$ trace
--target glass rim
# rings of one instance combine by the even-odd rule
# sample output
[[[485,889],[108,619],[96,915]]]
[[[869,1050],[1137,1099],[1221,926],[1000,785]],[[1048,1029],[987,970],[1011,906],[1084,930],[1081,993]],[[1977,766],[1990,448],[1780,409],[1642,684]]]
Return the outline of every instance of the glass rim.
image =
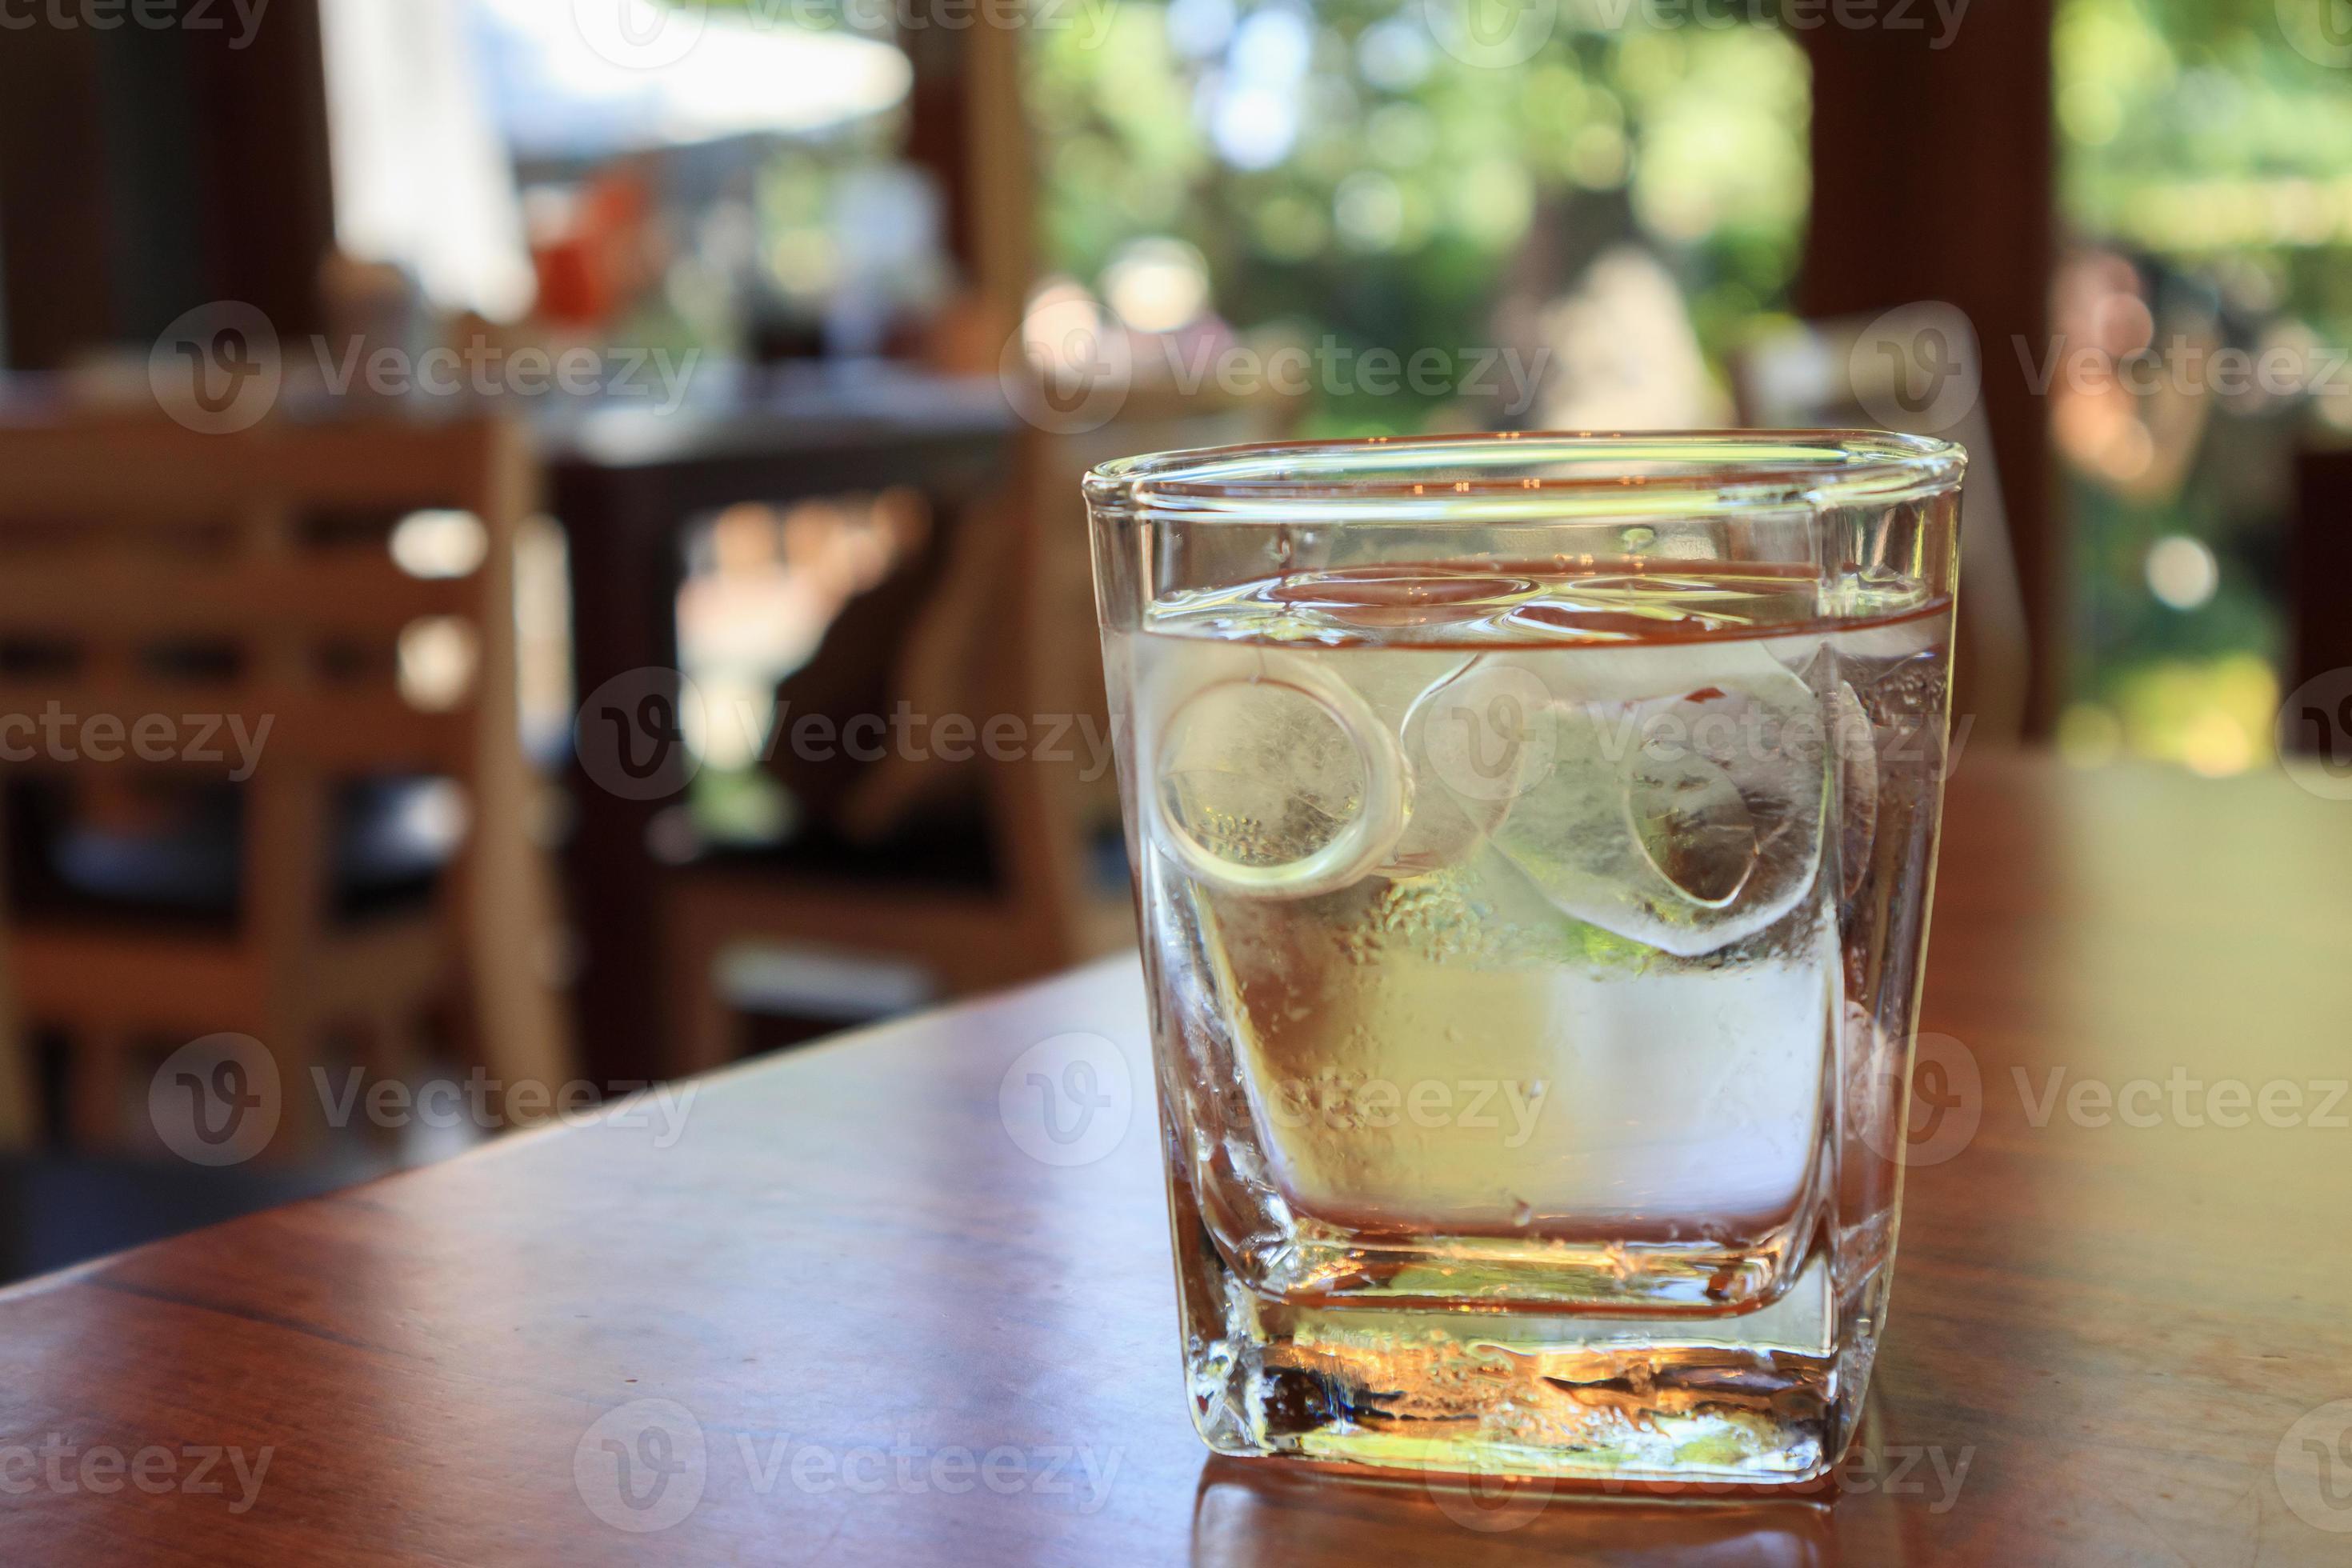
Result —
[[[1953,489],[1964,475],[1968,455],[1958,443],[1928,437],[1870,430],[1714,430],[1506,432],[1268,442],[1140,455],[1103,463],[1085,478],[1086,499],[1099,511],[1208,521],[1522,521],[1657,514],[1688,516],[1860,505],[1886,506]]]

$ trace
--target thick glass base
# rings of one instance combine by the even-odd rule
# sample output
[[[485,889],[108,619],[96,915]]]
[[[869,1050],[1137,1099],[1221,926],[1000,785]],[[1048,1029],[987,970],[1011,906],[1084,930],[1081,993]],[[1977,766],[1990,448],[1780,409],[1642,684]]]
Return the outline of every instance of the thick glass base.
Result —
[[[1704,1482],[1712,1487],[1796,1487],[1822,1479],[1839,1460],[1858,1425],[1885,1295],[1886,1257],[1840,1291],[1826,1241],[1811,1248],[1786,1289],[1768,1302],[1720,1315],[1565,1311],[1554,1308],[1417,1309],[1291,1302],[1257,1294],[1226,1265],[1180,1171],[1171,1186],[1188,1376],[1195,1424],[1211,1448],[1231,1457],[1285,1456],[1418,1472],[1538,1476],[1613,1486]]]

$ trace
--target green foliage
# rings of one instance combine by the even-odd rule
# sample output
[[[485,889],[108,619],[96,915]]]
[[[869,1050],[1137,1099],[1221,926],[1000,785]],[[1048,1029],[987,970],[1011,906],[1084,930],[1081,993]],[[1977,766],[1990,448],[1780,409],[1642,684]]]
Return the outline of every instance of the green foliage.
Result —
[[[2352,71],[2315,59],[2288,37],[2305,8],[2333,0],[2061,0],[2054,36],[2062,213],[2077,241],[2116,247],[2165,275],[2172,305],[2223,317],[2242,343],[2297,337],[2352,343]],[[2074,685],[2080,699],[2120,712],[2133,749],[2197,762],[2197,736],[2242,731],[2242,762],[2224,749],[2209,772],[2257,761],[2270,744],[2260,689],[2243,672],[2277,657],[2283,636],[2277,583],[2284,470],[2297,442],[2309,437],[2310,401],[2291,398],[2248,413],[2219,406],[2203,426],[2196,461],[2178,491],[2142,500],[2119,495],[2086,473],[2069,477],[2076,632]],[[2181,610],[2158,601],[2145,579],[2148,549],[2167,534],[2204,542],[2221,563],[2218,588],[2205,604]],[[2339,404],[2349,390],[2339,369],[2331,397]],[[2159,294],[2158,340],[2169,329]]]
[[[1808,190],[1804,142],[1809,97],[1802,56],[1786,32],[1760,28],[1585,31],[1562,22],[1531,60],[1504,68],[1469,65],[1435,45],[1420,5],[1329,0],[1313,11],[1310,65],[1297,86],[1297,139],[1269,168],[1238,168],[1219,155],[1210,122],[1224,58],[1187,59],[1171,45],[1167,6],[1126,0],[1098,44],[1081,29],[1040,30],[1030,43],[1027,98],[1045,161],[1043,224],[1049,264],[1090,283],[1124,242],[1162,234],[1191,241],[1208,258],[1218,310],[1244,329],[1280,321],[1310,340],[1329,332],[1353,347],[1462,350],[1495,341],[1490,314],[1517,252],[1531,242],[1574,262],[1637,230],[1659,244],[1699,301],[1703,342],[1719,352],[1757,310],[1779,304],[1792,275]],[[1339,400],[1318,412],[1319,428],[1407,429],[1435,412],[1408,396]]]

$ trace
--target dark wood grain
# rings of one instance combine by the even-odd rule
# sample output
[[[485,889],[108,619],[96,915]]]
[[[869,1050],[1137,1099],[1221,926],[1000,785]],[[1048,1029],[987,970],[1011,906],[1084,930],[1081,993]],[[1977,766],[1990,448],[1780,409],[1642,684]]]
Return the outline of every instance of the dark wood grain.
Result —
[[[2017,364],[2018,345],[2047,346],[2056,237],[2053,0],[2011,0],[1948,28],[1832,26],[1794,30],[1811,72],[1808,153],[1812,184],[1796,304],[1805,318],[1864,317],[1921,301],[1943,301],[1965,313],[1976,335],[1987,458],[1994,458],[2030,637],[2032,681],[2026,718],[2028,734],[2047,735],[2066,692],[2065,664],[2072,641],[2063,521],[2054,516],[2050,403]],[[1937,363],[1924,343],[1908,345],[1916,371],[1932,374]],[[1982,113],[1987,102],[2006,106],[1998,116]]]
[[[999,1081],[1028,1046],[1071,1030],[1116,1041],[1143,1088],[1140,983],[1129,962],[704,1081],[668,1147],[656,1121],[530,1135],[446,1165],[142,1250],[0,1297],[0,1445],[42,1443],[273,1450],[250,1509],[226,1464],[222,1496],[39,1486],[0,1499],[0,1561],[33,1563],[761,1563],[1084,1564],[1623,1562],[2267,1565],[2345,1563],[2351,1550],[2352,1471],[2332,1472],[2342,1511],[2298,1517],[2280,1488],[2312,1474],[2338,1428],[2297,1420],[2352,1394],[2351,1131],[2310,1121],[2347,1068],[2343,1029],[2352,957],[2352,814],[2271,775],[2215,784],[2147,770],[2083,774],[1970,754],[1955,780],[1926,1009],[1947,1121],[1919,1124],[1942,1162],[1914,1168],[1894,1310],[1865,1443],[1832,1501],[1663,1503],[1476,1496],[1211,1461],[1188,1430],[1149,1100],[1106,1158],[1059,1168],[1024,1155],[999,1114]],[[676,1402],[703,1434],[699,1502],[661,1534],[618,1531],[598,1419],[647,1398]],[[2177,1066],[2199,1079],[2305,1085],[2300,1124],[2095,1126],[2068,1117],[2071,1085],[2166,1079]],[[2059,1103],[2039,1127],[2014,1072],[2040,1096],[2063,1068]]]

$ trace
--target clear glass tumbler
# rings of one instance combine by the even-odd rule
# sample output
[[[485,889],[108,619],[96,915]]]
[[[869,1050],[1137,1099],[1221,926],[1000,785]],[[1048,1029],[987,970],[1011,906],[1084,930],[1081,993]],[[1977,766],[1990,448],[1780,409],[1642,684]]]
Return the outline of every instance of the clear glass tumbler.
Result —
[[[1888,434],[1752,432],[1601,436],[1508,435],[1265,446],[1127,458],[1087,479],[1108,682],[1150,995],[1189,1385],[1199,1431],[1218,1452],[1628,1482],[1805,1483],[1827,1473],[1854,1433],[1888,1293],[1901,1182],[1898,1159],[1944,772],[1961,450]]]

